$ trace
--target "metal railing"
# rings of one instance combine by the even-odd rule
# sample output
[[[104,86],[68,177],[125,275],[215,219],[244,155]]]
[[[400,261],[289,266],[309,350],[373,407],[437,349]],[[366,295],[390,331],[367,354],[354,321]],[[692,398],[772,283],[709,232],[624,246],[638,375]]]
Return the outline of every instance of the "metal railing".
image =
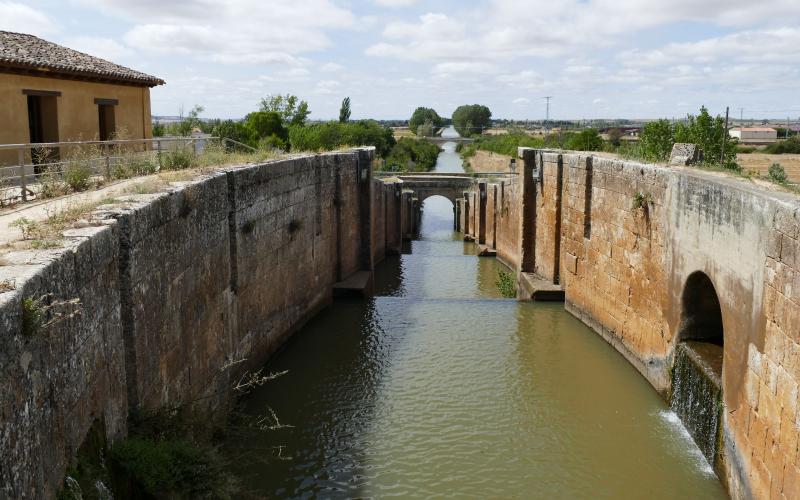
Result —
[[[499,172],[403,172],[381,171],[372,172],[374,177],[453,177],[476,178],[484,178],[509,176],[517,176],[516,172],[507,171]]]
[[[0,144],[0,157],[7,151],[16,151],[16,161],[9,165],[0,165],[0,207],[19,201],[24,202],[39,196],[48,181],[56,180],[62,183],[70,166],[80,164],[93,178],[101,177],[107,182],[113,179],[138,175],[119,176],[114,174],[127,165],[146,165],[154,173],[162,169],[164,155],[178,151],[188,151],[195,155],[202,153],[210,143],[218,143],[227,150],[244,149],[252,151],[257,149],[228,138],[209,136],[159,137],[149,139],[128,139],[54,142],[46,143]]]

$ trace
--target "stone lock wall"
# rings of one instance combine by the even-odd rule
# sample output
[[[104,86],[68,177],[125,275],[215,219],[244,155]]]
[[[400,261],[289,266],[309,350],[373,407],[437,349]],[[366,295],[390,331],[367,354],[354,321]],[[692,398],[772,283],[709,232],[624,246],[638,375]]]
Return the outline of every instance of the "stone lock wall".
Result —
[[[683,292],[689,276],[700,271],[710,279],[718,296],[724,328],[722,458],[717,464],[722,480],[734,498],[800,498],[800,416],[798,394],[800,379],[800,202],[795,195],[772,191],[749,181],[690,168],[672,168],[596,157],[578,153],[529,150],[520,152],[526,166],[515,179],[489,185],[485,213],[487,242],[494,238],[498,257],[514,270],[532,272],[565,288],[566,309],[590,326],[619,351],[663,394],[668,395],[673,352],[680,339]],[[475,237],[474,213],[458,222],[461,230]],[[460,208],[472,203],[473,195],[458,201]],[[536,180],[527,192],[525,174]]]
[[[121,326],[118,227],[111,225],[69,231],[66,235],[66,249],[62,251],[20,252],[5,256],[5,266],[0,267],[0,280],[15,280],[17,292],[0,294],[0,451],[0,498],[34,498],[53,497],[63,478],[69,457],[78,449],[94,422],[101,423],[107,436],[113,439],[126,433],[127,403],[123,334]],[[66,317],[53,328],[31,331],[23,335],[23,302],[25,298],[41,301],[42,307],[54,306],[52,311]],[[79,299],[80,304],[55,307],[57,303]],[[52,321],[55,316],[49,315],[45,320]]]
[[[156,408],[202,399],[205,411],[220,415],[232,398],[231,384],[244,370],[257,368],[295,329],[332,299],[332,284],[360,270],[371,271],[371,261],[382,259],[381,249],[398,246],[401,224],[412,224],[393,191],[399,187],[362,178],[358,173],[371,163],[371,149],[296,158],[269,163],[228,168],[160,194],[131,196],[125,204],[105,207],[92,216],[98,226],[66,232],[66,249],[9,253],[0,269],[0,279],[16,279],[16,290],[0,294],[0,444],[0,498],[52,498],[63,482],[63,473],[92,428],[100,427],[110,442],[125,437],[128,412],[137,407]],[[63,320],[32,332],[23,332],[23,299],[38,298],[55,306],[45,312],[46,321],[63,312]]]

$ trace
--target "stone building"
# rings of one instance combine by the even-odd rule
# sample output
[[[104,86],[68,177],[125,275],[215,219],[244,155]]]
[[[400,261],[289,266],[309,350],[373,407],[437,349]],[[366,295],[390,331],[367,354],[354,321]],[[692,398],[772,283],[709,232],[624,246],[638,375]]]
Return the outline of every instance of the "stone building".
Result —
[[[149,88],[166,83],[160,79],[66,47],[26,34],[0,31],[0,124],[0,144],[10,144],[109,139],[123,131],[128,138],[139,139],[152,137]],[[0,166],[17,163],[17,151],[0,151]],[[31,161],[30,153],[26,153],[26,161]]]
[[[746,127],[742,128],[730,129],[730,136],[739,139],[739,142],[745,144],[769,144],[777,142],[777,132],[774,128],[766,127]]]

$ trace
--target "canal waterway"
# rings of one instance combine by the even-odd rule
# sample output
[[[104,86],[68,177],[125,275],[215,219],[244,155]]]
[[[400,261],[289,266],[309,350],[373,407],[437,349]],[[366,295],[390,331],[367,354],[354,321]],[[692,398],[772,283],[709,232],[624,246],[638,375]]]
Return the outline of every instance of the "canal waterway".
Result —
[[[725,492],[703,456],[664,401],[620,354],[557,304],[524,303],[502,298],[495,287],[498,269],[506,269],[493,258],[476,257],[474,246],[452,230],[452,204],[442,197],[425,199],[420,238],[412,242],[408,253],[382,262],[376,270],[377,293],[373,299],[335,302],[297,333],[265,369],[286,374],[256,390],[244,402],[243,413],[270,429],[235,432],[226,448],[241,457],[236,466],[247,492],[260,496],[304,498],[320,497],[591,498],[725,498]],[[461,160],[449,142],[439,157],[438,171],[461,171]]]

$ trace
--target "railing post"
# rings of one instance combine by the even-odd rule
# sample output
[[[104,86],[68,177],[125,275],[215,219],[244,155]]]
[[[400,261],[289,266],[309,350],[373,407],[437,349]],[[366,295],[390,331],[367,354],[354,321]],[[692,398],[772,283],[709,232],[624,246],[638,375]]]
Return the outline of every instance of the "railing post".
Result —
[[[160,139],[156,139],[157,147],[157,160],[159,168],[159,172],[161,170],[162,166],[162,143]]]
[[[111,180],[111,172],[110,157],[108,149],[104,149],[105,163],[105,172],[106,182],[110,182]]]
[[[20,178],[21,194],[23,202],[27,202],[27,185],[25,169],[24,152],[23,148],[18,148],[18,154],[19,172]]]

